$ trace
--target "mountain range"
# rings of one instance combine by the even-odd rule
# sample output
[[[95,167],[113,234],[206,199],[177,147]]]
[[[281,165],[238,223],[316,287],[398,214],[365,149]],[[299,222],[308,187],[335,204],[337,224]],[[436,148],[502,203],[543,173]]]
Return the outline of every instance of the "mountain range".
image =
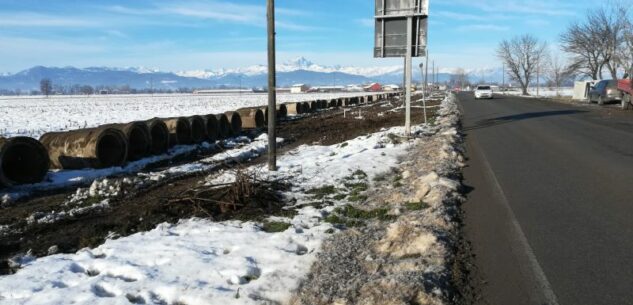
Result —
[[[156,69],[140,68],[121,68],[99,67],[78,68],[74,67],[48,67],[38,66],[13,74],[0,74],[0,90],[39,90],[40,81],[45,78],[50,79],[54,85],[69,87],[75,85],[103,86],[118,87],[126,85],[135,89],[158,89],[163,90],[185,88],[242,88],[265,87],[267,83],[267,67],[262,64],[245,68],[170,72],[163,72]],[[279,87],[287,87],[298,83],[314,86],[322,86],[364,84],[375,82],[386,84],[399,84],[403,82],[402,66],[370,67],[321,66],[301,57],[277,66],[277,82]],[[483,78],[489,81],[501,81],[502,75],[501,69],[468,70],[471,81],[478,81]],[[443,82],[449,80],[452,74],[452,69],[443,69],[438,74],[438,81]],[[414,81],[421,81],[421,74],[419,69],[414,69],[413,74]]]

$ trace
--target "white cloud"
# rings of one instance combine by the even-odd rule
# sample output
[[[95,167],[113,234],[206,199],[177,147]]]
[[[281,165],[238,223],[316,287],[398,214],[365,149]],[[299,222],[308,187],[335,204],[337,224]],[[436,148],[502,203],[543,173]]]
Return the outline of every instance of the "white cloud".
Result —
[[[69,17],[67,16],[61,17],[41,14],[21,12],[13,12],[11,13],[0,13],[0,26],[11,27],[92,27],[101,26],[101,23],[89,19]]]
[[[369,27],[371,28],[375,27],[375,20],[371,18],[361,18],[363,19],[358,19],[354,20],[357,21],[355,22],[365,27]]]
[[[501,26],[493,24],[473,24],[469,25],[466,25],[458,27],[457,28],[458,31],[464,31],[462,32],[473,31],[509,31],[510,29],[509,27],[505,26]]]
[[[527,1],[507,0],[481,0],[476,2],[468,0],[452,0],[450,4],[456,7],[471,7],[485,12],[522,15],[526,14],[546,16],[572,16],[577,14],[577,6],[575,1],[564,2],[557,0],[531,0]]]

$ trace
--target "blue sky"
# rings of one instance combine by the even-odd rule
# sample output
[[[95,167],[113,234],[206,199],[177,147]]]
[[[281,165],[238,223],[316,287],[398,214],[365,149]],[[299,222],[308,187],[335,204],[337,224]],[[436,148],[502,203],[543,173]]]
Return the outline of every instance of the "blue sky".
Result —
[[[242,67],[266,62],[265,0],[144,0],[130,1],[110,0],[96,1],[74,0],[0,0],[0,72],[16,72],[35,65],[58,66],[109,66],[120,67],[141,66],[170,71]],[[602,1],[570,0],[566,1],[554,0],[430,0],[429,49],[438,66],[476,68],[500,66],[494,56],[494,50],[501,39],[524,33],[531,33],[549,42],[555,50],[557,38],[567,24],[583,15],[589,7],[598,5]],[[277,0],[278,61],[282,62],[302,55],[318,64],[368,66],[401,64],[401,59],[372,59],[374,0]]]

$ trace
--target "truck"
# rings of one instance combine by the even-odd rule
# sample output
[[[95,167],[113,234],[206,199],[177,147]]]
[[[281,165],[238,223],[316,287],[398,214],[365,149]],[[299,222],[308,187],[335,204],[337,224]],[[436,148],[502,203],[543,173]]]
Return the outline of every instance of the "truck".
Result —
[[[618,89],[621,93],[622,97],[621,104],[623,109],[627,109],[631,104],[633,100],[632,98],[633,94],[633,64],[628,73],[625,74],[624,78],[618,81]]]
[[[621,93],[622,95],[622,99],[621,101],[623,110],[624,109],[626,109],[631,105],[633,93],[633,82],[630,77],[627,79],[623,79],[618,81],[618,89]]]

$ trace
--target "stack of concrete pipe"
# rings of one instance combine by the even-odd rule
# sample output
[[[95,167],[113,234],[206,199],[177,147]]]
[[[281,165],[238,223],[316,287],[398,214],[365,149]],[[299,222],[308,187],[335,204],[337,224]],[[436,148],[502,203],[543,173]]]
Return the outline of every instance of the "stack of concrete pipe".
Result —
[[[221,114],[197,115],[187,117],[159,118],[122,124],[110,124],[92,128],[60,132],[53,132],[42,135],[39,141],[28,137],[0,138],[0,187],[4,187],[41,182],[45,177],[49,168],[63,169],[104,168],[122,166],[128,161],[136,161],[151,155],[158,155],[166,153],[170,147],[177,145],[197,144],[205,141],[213,142],[241,134],[242,130],[265,128],[268,118],[268,107],[241,108]],[[284,119],[289,115],[301,115],[324,109],[356,105],[362,100],[367,101],[396,96],[398,92],[376,96],[344,98],[290,103],[277,105],[277,119]]]

